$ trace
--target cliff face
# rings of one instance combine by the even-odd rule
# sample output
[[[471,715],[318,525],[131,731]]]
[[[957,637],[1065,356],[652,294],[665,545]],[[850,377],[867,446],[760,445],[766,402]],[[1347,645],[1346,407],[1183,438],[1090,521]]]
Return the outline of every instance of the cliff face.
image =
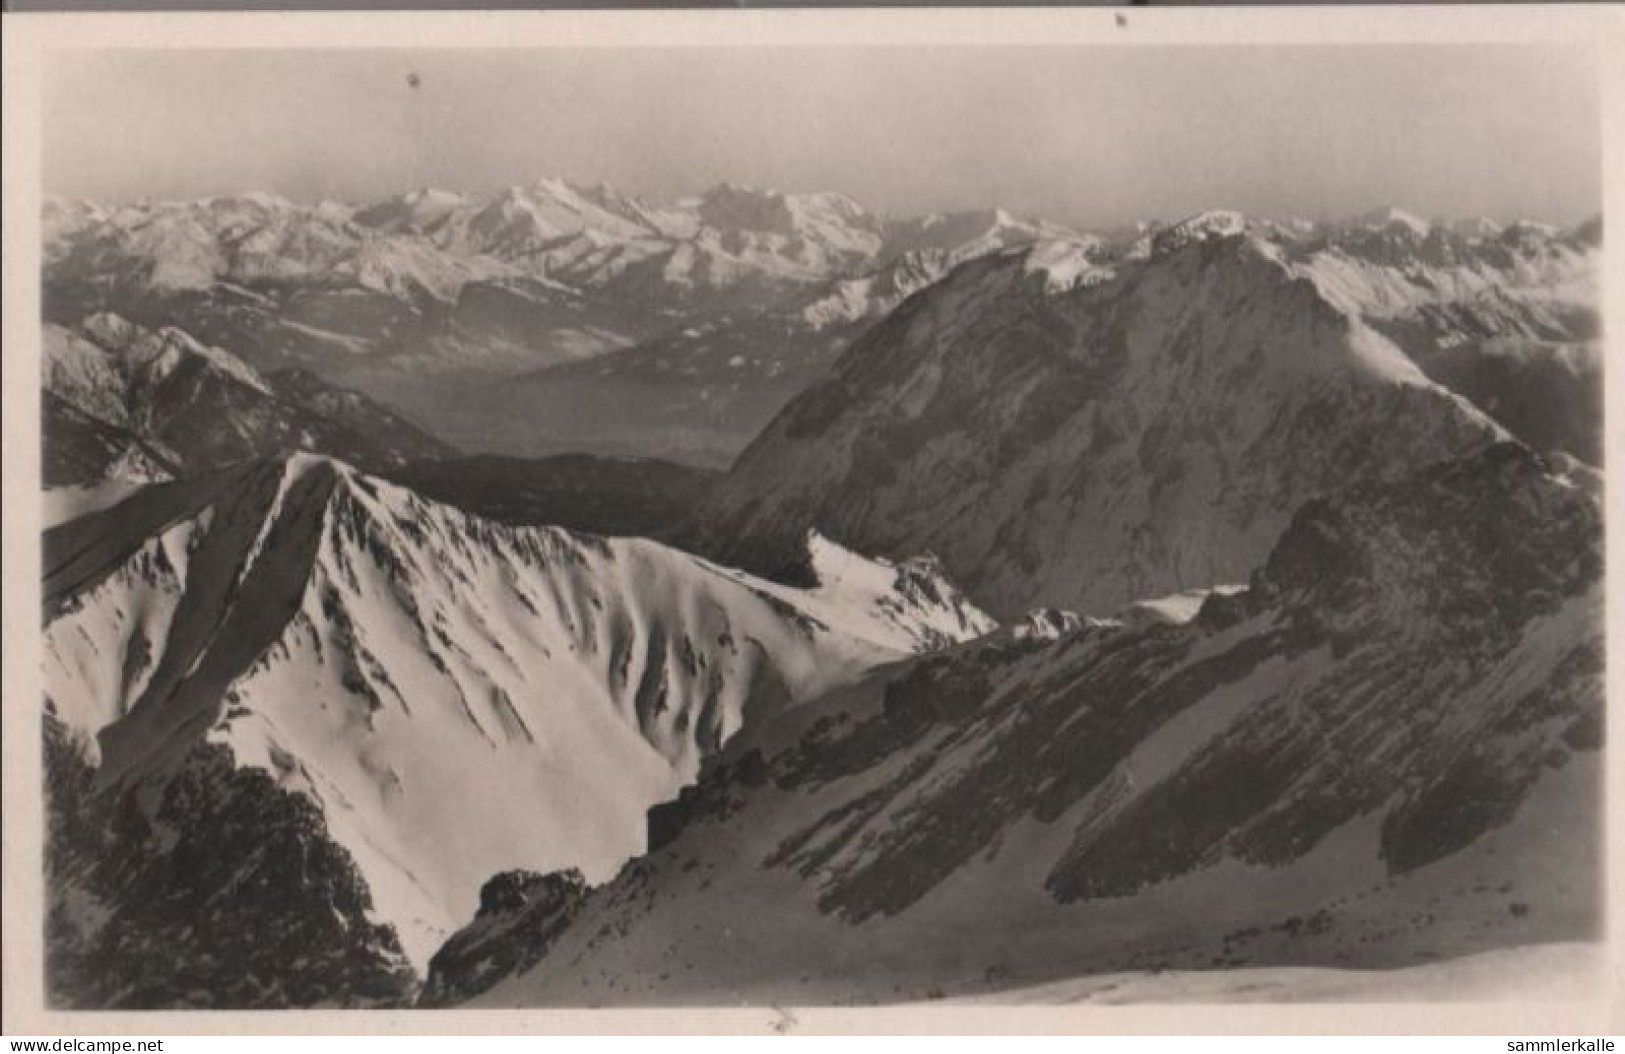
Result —
[[[47,993],[53,1006],[66,1009],[282,1008],[292,1006],[379,1007],[409,1005],[419,981],[392,926],[377,921],[371,895],[350,854],[334,841],[319,810],[310,800],[282,788],[264,771],[238,767],[225,747],[200,744],[185,758],[172,780],[159,790],[97,793],[94,770],[59,721],[46,717],[48,915],[46,933]]]
[[[954,578],[1003,617],[1046,605],[1105,615],[1135,600],[1240,580],[1261,562],[1298,507],[1329,490],[1363,480],[1392,481],[1433,458],[1469,453],[1506,433],[1466,401],[1430,382],[1395,346],[1323,292],[1280,245],[1258,234],[1203,227],[1107,268],[1079,287],[1053,290],[1029,253],[975,260],[903,304],[843,355],[826,380],[793,399],[715,488],[700,519],[713,550],[746,566],[776,567],[808,523],[866,552],[935,552]]]
[[[570,870],[545,874],[521,871],[504,872],[491,878],[481,890],[479,907],[473,922],[458,931],[434,954],[418,1005],[428,1007],[450,1006],[466,1002],[506,976],[524,972],[539,963],[556,937],[572,922],[586,898],[587,887],[579,871]]]

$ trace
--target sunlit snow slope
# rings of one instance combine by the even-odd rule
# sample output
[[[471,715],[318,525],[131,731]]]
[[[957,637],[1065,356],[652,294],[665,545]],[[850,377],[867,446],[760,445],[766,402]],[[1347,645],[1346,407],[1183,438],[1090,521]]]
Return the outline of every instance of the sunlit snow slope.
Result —
[[[382,920],[395,925],[408,955],[421,966],[446,931],[470,916],[480,884],[500,869],[577,867],[600,880],[643,847],[645,808],[673,795],[754,710],[769,712],[828,689],[877,663],[991,630],[994,624],[939,577],[931,563],[878,564],[819,537],[808,539],[819,586],[803,591],[766,583],[647,541],[498,525],[428,501],[326,458],[299,455],[190,482],[150,487],[111,509],[66,524],[47,536],[46,682],[52,707],[72,731],[97,740],[103,786],[161,785],[202,740],[226,746],[239,765],[260,769],[318,805],[332,837],[353,856]]]

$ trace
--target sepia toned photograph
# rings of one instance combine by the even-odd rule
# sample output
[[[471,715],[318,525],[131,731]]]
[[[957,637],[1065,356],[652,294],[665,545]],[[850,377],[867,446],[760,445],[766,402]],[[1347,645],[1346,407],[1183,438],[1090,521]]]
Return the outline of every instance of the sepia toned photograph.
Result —
[[[1604,102],[1598,53],[1578,42],[1109,43],[1104,13],[1100,39],[1013,44],[829,42],[479,46],[73,46],[44,51],[38,72],[37,316],[30,348],[6,347],[8,416],[20,383],[37,402],[37,600],[5,658],[38,673],[26,698],[7,682],[7,739],[28,738],[39,904],[5,921],[41,929],[38,984],[49,1011],[1016,1007],[1556,1000],[1590,992],[1606,969]]]

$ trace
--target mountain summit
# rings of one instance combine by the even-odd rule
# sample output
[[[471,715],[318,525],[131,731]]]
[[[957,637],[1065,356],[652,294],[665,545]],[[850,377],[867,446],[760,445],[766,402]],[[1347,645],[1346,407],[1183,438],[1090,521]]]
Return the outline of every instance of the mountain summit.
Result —
[[[850,349],[825,379],[789,403],[725,477],[703,519],[720,553],[761,567],[776,566],[808,522],[875,552],[935,551],[955,578],[1005,616],[1043,605],[1107,614],[1137,599],[1238,580],[1255,567],[1298,507],[1335,484],[1396,478],[1416,467],[1418,457],[1470,452],[1505,434],[1484,413],[1427,379],[1392,343],[1325,296],[1277,244],[1226,216],[1169,229],[1186,232],[1140,262],[1123,261],[1088,285],[1057,292],[1017,256],[982,257],[907,301]]]
[[[50,712],[84,746],[97,784],[154,823],[162,802],[172,824],[193,822],[170,797],[218,757],[313,808],[313,835],[339,846],[374,906],[369,917],[392,928],[408,961],[421,967],[442,938],[471,910],[482,882],[503,868],[576,869],[602,880],[643,847],[643,811],[674,794],[744,722],[820,693],[878,663],[988,632],[995,626],[926,563],[875,564],[823,538],[810,539],[809,561],[820,583],[805,591],[773,585],[646,541],[495,524],[425,500],[330,459],[301,455],[151,489],[47,534],[45,657]],[[224,891],[202,872],[174,896],[198,906]],[[255,963],[268,985],[297,976],[298,963]],[[86,956],[101,950],[99,930],[79,936]]]

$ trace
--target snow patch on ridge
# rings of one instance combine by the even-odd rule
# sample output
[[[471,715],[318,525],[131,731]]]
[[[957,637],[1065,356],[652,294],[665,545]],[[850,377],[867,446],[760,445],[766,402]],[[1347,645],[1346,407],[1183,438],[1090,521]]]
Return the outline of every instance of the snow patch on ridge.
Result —
[[[1030,275],[1038,274],[1043,276],[1046,292],[1052,294],[1095,285],[1112,280],[1116,275],[1115,269],[1098,263],[1098,246],[1090,242],[1049,241],[1037,244],[1026,254],[1023,266],[1024,273]]]
[[[1173,625],[1186,624],[1197,616],[1208,597],[1216,595],[1223,597],[1234,596],[1246,591],[1248,586],[1243,584],[1223,584],[1210,587],[1189,589],[1161,597],[1136,602],[1127,609],[1124,617],[1131,621],[1150,621]]]

